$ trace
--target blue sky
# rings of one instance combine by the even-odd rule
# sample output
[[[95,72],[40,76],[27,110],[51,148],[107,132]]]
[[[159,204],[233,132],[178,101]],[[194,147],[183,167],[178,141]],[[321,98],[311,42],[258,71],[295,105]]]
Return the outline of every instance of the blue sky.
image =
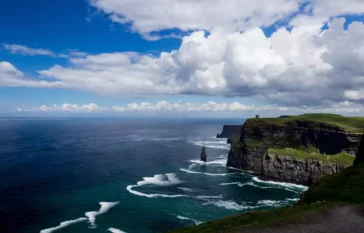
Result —
[[[356,0],[320,1],[285,0],[233,1],[189,1],[175,0],[167,2],[160,0],[143,1],[139,0],[66,0],[46,1],[4,0],[0,9],[0,105],[0,116],[71,116],[75,115],[100,116],[160,115],[228,117],[250,116],[257,113],[264,115],[295,114],[307,112],[332,112],[347,115],[363,115],[364,91],[364,72],[361,65],[364,61],[364,43],[362,39],[364,28],[364,2]]]

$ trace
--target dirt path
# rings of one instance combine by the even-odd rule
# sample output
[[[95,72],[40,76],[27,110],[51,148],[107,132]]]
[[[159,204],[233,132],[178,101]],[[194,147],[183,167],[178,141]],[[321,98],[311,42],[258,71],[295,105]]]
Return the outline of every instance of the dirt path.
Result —
[[[291,223],[257,229],[244,230],[238,233],[364,233],[364,218],[363,211],[360,207],[352,206],[337,206],[329,209],[326,213],[314,216],[308,217],[302,220],[298,220]]]

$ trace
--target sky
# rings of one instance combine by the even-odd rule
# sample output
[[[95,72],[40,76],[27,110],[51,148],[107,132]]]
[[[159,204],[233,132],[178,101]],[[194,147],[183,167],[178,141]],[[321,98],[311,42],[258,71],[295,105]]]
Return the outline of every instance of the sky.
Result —
[[[147,0],[2,0],[0,10],[0,117],[55,116],[102,116],[163,117],[167,116],[190,117],[250,117],[255,115],[270,116],[323,112],[345,115],[364,115],[364,0],[358,0]]]

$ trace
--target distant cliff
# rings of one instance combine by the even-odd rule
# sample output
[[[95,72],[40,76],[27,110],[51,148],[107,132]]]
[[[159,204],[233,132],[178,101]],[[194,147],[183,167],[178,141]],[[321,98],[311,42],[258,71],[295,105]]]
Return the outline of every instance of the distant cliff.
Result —
[[[232,140],[234,137],[239,138],[241,133],[242,125],[224,125],[223,128],[222,133],[216,135],[218,136],[215,137],[220,138],[226,138]]]
[[[349,121],[347,117],[325,114],[307,114],[309,115],[296,116],[284,118],[272,118],[248,119],[241,129],[240,138],[232,142],[232,146],[228,158],[227,166],[258,173],[263,177],[269,179],[291,182],[302,184],[312,184],[324,176],[341,171],[345,168],[352,165],[361,140],[362,130],[358,125],[364,126],[364,119]]]

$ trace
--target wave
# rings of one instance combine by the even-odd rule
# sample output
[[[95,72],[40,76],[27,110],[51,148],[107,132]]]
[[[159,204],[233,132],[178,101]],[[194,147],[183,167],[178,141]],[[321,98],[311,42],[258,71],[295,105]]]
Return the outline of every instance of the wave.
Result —
[[[234,182],[230,183],[224,183],[218,184],[223,186],[230,185],[236,185],[240,187],[250,186],[262,189],[283,189],[298,194],[302,192],[295,190],[291,188],[283,187],[278,185],[266,187],[258,185],[252,182],[248,182],[243,184],[244,183],[238,182]],[[262,183],[263,185],[263,182],[259,182]],[[253,179],[254,181],[254,178]]]
[[[186,192],[195,192],[198,190],[189,188],[183,187],[179,187],[177,188]]]
[[[220,139],[212,137],[211,138],[207,138],[201,139],[199,138],[195,139],[186,141],[197,146],[204,146],[208,148],[219,149],[223,149],[230,150],[230,146],[231,145],[227,144],[226,139]]]
[[[116,228],[110,228],[107,230],[113,233],[127,233]]]
[[[278,207],[285,205],[287,205],[291,203],[291,202],[295,202],[299,200],[299,198],[287,198],[284,200],[262,200],[258,201],[257,205],[259,206],[263,206]]]
[[[253,180],[255,182],[268,184],[273,185],[281,186],[292,189],[293,188],[294,188],[298,189],[303,190],[303,191],[308,189],[308,187],[306,186],[295,184],[282,182],[270,181],[265,181],[261,180],[257,177],[254,177]]]
[[[233,210],[237,210],[239,211],[248,209],[252,209],[257,208],[257,207],[246,205],[245,203],[240,205],[234,201],[230,200],[219,200],[217,201],[209,201],[205,203],[202,204],[205,205],[214,205],[220,207],[222,207],[226,209]]]
[[[224,186],[231,185],[235,185],[242,186],[243,184],[239,182],[232,182],[230,183],[221,183],[218,185]]]
[[[195,224],[196,225],[202,224],[203,222],[190,218],[178,215],[177,218],[181,220],[184,220],[193,221]]]
[[[203,200],[217,199],[221,199],[224,197],[221,195],[217,195],[219,196],[196,196],[195,198]]]
[[[227,159],[219,159],[217,160],[213,160],[208,162],[204,162],[199,160],[191,160],[189,161],[196,164],[211,165],[219,165],[226,166],[227,163]]]
[[[115,206],[119,204],[119,202],[101,202],[99,203],[101,206],[99,211],[94,211],[86,212],[85,215],[88,219],[91,225],[91,228],[95,228],[96,226],[95,222],[96,220],[96,216],[106,213],[108,210]]]
[[[196,174],[201,174],[211,176],[225,176],[231,174],[235,174],[233,173],[221,173],[223,174],[215,173],[206,173],[193,171],[186,169],[181,168],[180,170],[187,173]]]
[[[83,217],[81,218],[77,218],[79,219],[72,220],[61,222],[59,226],[51,228],[45,229],[40,231],[40,233],[52,233],[52,232],[66,227],[73,224],[86,221],[89,219]]]
[[[169,186],[179,184],[183,182],[173,173],[169,173],[164,175],[163,174],[159,174],[155,175],[152,177],[143,177],[143,181],[141,181],[137,182],[137,185],[128,185],[126,188],[129,192],[135,195],[151,198],[163,197],[168,198],[184,197],[187,195],[176,194],[178,195],[158,194],[148,194],[133,190],[133,188],[147,185],[164,186]]]

